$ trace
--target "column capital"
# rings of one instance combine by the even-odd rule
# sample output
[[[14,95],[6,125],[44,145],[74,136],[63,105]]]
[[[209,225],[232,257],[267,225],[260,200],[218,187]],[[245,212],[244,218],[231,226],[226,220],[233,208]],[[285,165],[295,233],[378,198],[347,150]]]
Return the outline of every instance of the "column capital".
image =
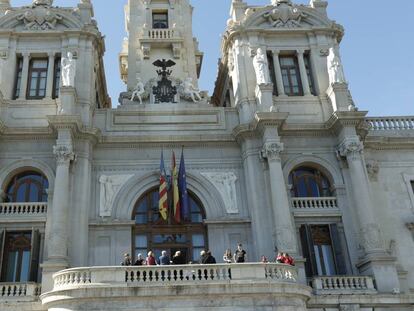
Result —
[[[274,54],[272,55],[278,55],[282,52],[281,51],[280,49],[274,49],[270,51]]]
[[[305,49],[296,49],[296,53],[299,55],[303,55],[305,53]]]
[[[55,57],[57,53],[56,51],[50,51],[47,53],[49,58],[51,57]]]
[[[284,149],[284,144],[280,142],[266,142],[263,146],[261,153],[261,157],[268,159],[268,161],[280,161],[280,154]]]
[[[29,52],[23,52],[21,53],[24,58],[29,58],[30,60],[31,56],[31,53]]]
[[[338,152],[342,157],[346,157],[351,160],[356,160],[357,156],[361,154],[364,148],[364,147],[361,141],[356,137],[352,137],[354,138],[345,138],[338,147]]]
[[[72,150],[72,147],[67,145],[57,145],[53,147],[53,152],[57,160],[57,164],[60,165],[69,165],[71,161],[75,160],[75,155]]]

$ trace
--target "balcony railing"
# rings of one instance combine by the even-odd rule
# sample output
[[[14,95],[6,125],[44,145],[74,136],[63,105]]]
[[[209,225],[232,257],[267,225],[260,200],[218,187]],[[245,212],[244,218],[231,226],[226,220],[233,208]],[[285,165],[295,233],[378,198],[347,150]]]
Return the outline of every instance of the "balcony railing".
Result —
[[[312,286],[316,294],[333,294],[337,295],[352,294],[375,294],[376,291],[372,277],[366,276],[325,276],[321,277],[315,277],[312,282]]]
[[[337,198],[335,197],[323,197],[311,198],[313,197],[297,198],[296,197],[291,199],[292,208],[295,210],[301,210],[299,211],[308,210],[338,210]]]
[[[414,116],[408,116],[406,117],[381,117],[367,118],[366,120],[370,126],[370,130],[377,131],[391,131],[410,130],[414,129]]]
[[[227,283],[243,280],[290,283],[297,283],[297,271],[295,267],[281,264],[271,263],[267,264],[255,263],[248,263],[244,264],[187,265],[173,266],[139,266],[117,267],[101,267],[79,268],[64,270],[53,275],[54,291],[74,288],[102,286],[104,284],[129,287],[134,287],[182,285],[196,285],[214,283]]]
[[[173,29],[149,29],[147,33],[148,38],[157,40],[158,39],[162,40],[165,39],[173,39],[177,37],[178,37],[178,31]]]
[[[35,299],[40,295],[41,291],[41,285],[34,283],[0,283],[0,300],[9,299],[19,300],[22,299],[26,300]]]
[[[0,217],[5,216],[19,216],[23,215],[30,216],[46,216],[48,206],[47,202],[32,202],[28,203],[0,203]]]

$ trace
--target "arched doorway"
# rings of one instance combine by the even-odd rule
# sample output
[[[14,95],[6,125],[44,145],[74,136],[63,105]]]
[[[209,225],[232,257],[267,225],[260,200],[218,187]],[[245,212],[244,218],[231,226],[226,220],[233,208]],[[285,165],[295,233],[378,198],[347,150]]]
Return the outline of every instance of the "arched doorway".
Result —
[[[177,251],[181,251],[186,258],[187,262],[194,262],[199,260],[200,252],[208,248],[207,241],[207,231],[204,222],[205,216],[205,212],[200,201],[194,194],[189,191],[189,202],[191,214],[188,220],[177,223],[173,218],[171,213],[166,221],[161,218],[158,209],[159,195],[158,188],[154,188],[144,194],[137,202],[134,208],[133,217],[135,224],[132,239],[135,259],[140,252],[144,258],[151,249],[155,254],[157,259],[161,255],[161,251],[165,250],[171,257]]]

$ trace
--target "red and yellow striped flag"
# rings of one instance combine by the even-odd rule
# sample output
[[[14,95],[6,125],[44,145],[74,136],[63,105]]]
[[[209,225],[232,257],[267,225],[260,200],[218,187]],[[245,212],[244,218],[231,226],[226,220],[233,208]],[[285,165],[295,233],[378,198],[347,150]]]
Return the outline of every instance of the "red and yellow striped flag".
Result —
[[[159,197],[159,212],[161,216],[164,220],[167,220],[168,216],[168,191],[167,180],[164,163],[163,154],[163,150],[161,154],[160,172],[160,176]]]
[[[175,221],[179,223],[181,220],[181,209],[179,196],[178,179],[178,174],[177,170],[176,165],[175,153],[173,151],[172,158],[172,181],[173,201],[173,205],[174,217]]]

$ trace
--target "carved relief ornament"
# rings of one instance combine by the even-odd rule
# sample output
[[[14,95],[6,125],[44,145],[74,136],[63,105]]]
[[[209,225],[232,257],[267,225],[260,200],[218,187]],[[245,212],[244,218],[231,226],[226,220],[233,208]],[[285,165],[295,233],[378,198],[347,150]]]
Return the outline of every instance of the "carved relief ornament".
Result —
[[[268,20],[268,21],[272,27],[281,28],[292,28],[301,27],[301,21],[303,17],[306,17],[306,14],[300,11],[300,9],[292,5],[291,1],[285,0],[280,0],[275,2],[276,7],[269,12],[265,13],[263,17]]]
[[[284,149],[284,144],[280,142],[270,142],[264,144],[261,154],[262,157],[267,159],[270,160],[280,160],[280,154]]]
[[[56,13],[50,5],[45,3],[51,3],[51,1],[44,1],[40,4],[34,3],[33,7],[29,8],[19,15],[17,17],[18,20],[23,22],[25,26],[25,29],[32,30],[52,30],[56,28],[56,25],[59,20],[62,20],[62,15]]]
[[[284,226],[286,227],[281,227],[276,229],[275,234],[276,247],[279,253],[280,252],[290,252],[294,251],[294,241],[293,239],[294,235],[291,230],[288,226]]]
[[[378,225],[376,224],[369,224],[364,226],[361,230],[361,235],[362,245],[366,252],[372,251],[374,250],[383,249],[383,241],[381,237],[381,233]]]
[[[57,164],[59,165],[68,164],[75,159],[75,155],[73,152],[71,147],[66,145],[58,145],[53,147],[53,152],[57,160]]]

